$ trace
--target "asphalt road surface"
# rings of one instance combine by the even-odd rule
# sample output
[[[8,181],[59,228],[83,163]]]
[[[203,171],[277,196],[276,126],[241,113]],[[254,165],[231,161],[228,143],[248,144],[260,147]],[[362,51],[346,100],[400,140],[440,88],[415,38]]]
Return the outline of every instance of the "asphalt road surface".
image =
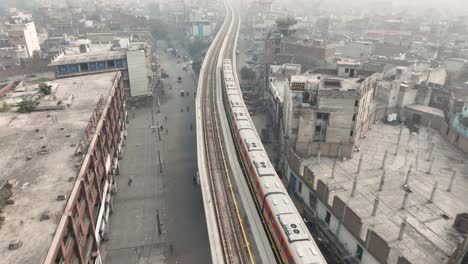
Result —
[[[130,122],[118,179],[118,192],[114,201],[114,210],[110,222],[109,240],[103,246],[104,263],[120,264],[139,263],[210,263],[211,259],[201,191],[198,185],[193,184],[193,178],[197,173],[195,120],[194,105],[194,94],[196,87],[191,73],[182,70],[183,64],[177,64],[175,57],[162,51],[158,51],[159,63],[169,74],[169,78],[164,80],[165,92],[160,101],[159,114],[156,106],[154,110],[155,125],[164,127],[159,133],[152,128],[152,104],[137,107],[134,112],[129,112]],[[180,91],[190,92],[188,96],[181,96]],[[133,183],[129,186],[129,175],[133,175]],[[160,173],[159,156],[162,162],[162,173]],[[177,76],[182,76],[182,83],[177,82]],[[160,50],[165,50],[162,44]]]

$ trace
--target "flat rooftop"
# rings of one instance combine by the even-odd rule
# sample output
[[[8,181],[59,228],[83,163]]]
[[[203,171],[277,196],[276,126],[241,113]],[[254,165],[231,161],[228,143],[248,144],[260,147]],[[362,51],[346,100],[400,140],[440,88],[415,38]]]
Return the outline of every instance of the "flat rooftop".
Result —
[[[85,129],[98,101],[102,97],[107,98],[118,72],[111,72],[85,76],[59,79],[47,83],[52,86],[52,95],[43,97],[39,106],[52,107],[60,101],[68,106],[66,110],[54,110],[25,113],[13,112],[13,108],[8,112],[0,112],[0,150],[2,154],[0,161],[0,184],[6,180],[13,185],[11,198],[15,204],[5,206],[2,215],[6,220],[0,228],[0,258],[2,263],[40,263],[47,252],[67,201],[57,201],[57,196],[64,195],[68,198],[81,165],[81,159],[74,156],[76,148],[84,134]],[[13,103],[17,102],[17,98],[26,95],[34,96],[37,92],[37,85],[27,85],[8,94],[0,99],[0,101]],[[8,250],[9,242],[18,239],[22,242],[22,246],[15,250]],[[51,218],[41,221],[42,214],[48,214]]]
[[[418,134],[414,133],[410,134],[408,129],[404,127],[396,156],[395,152],[401,127],[382,124],[374,124],[359,146],[360,152],[355,152],[352,159],[336,162],[335,175],[332,179],[333,159],[321,157],[320,164],[315,157],[304,160],[303,165],[309,167],[315,175],[315,187],[320,178],[330,189],[329,204],[331,204],[335,195],[343,201],[355,212],[362,222],[361,239],[365,242],[367,230],[372,229],[383,238],[390,248],[388,263],[396,263],[399,255],[403,256],[414,264],[440,264],[451,255],[456,247],[460,234],[452,225],[457,214],[468,212],[468,178],[466,174],[468,170],[468,157],[447,141],[436,131],[422,128]],[[381,165],[387,150],[386,175],[382,191],[378,190],[383,171]],[[401,224],[405,217],[408,224],[403,240],[397,240]],[[430,164],[429,158],[431,143],[434,143],[433,164],[429,174]],[[376,215],[372,216],[375,198],[378,194],[380,201]],[[438,186],[433,203],[428,202],[436,181]],[[357,177],[357,189],[354,197],[351,196],[354,177]],[[454,171],[456,177],[451,191],[447,191]],[[412,170],[406,187],[404,182],[410,165]],[[360,155],[363,155],[361,173],[357,174]],[[403,200],[406,192],[409,193],[406,207],[402,209]]]
[[[85,53],[83,53],[72,51],[65,51],[65,54],[59,56],[50,63],[49,66],[53,66],[73,64],[82,63],[102,61],[118,59],[124,59],[126,54],[125,50],[110,50],[107,48],[95,48],[91,47],[89,51]]]

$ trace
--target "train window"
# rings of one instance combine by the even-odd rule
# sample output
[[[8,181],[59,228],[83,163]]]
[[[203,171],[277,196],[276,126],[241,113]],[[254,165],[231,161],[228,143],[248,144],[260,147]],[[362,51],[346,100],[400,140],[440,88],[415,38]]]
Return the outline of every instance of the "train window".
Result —
[[[327,211],[325,219],[325,221],[329,226],[330,222],[331,216],[330,212]]]

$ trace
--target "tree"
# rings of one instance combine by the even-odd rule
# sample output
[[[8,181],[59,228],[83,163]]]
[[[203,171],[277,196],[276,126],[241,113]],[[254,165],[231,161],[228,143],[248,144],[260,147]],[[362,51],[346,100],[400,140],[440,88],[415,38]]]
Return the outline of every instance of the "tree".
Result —
[[[199,59],[195,59],[192,64],[192,68],[195,73],[197,74],[195,75],[199,75],[201,69],[202,63],[203,62]]]
[[[40,83],[39,85],[39,89],[42,94],[46,95],[50,95],[51,93],[51,87],[53,86],[48,85],[45,83]]]
[[[247,80],[252,81],[256,79],[256,72],[252,69],[248,67],[243,67],[241,70],[241,77],[243,80]]]
[[[202,54],[202,52],[208,48],[209,44],[208,42],[201,40],[193,40],[189,45],[189,53],[191,57],[196,58],[200,57]]]
[[[37,105],[35,101],[31,99],[26,98],[22,98],[24,99],[18,104],[19,108],[18,107],[18,112],[25,113],[33,111],[36,109],[36,105]]]
[[[166,23],[160,19],[150,19],[148,22],[149,27],[150,31],[153,36],[154,37],[158,39],[163,39],[167,38],[168,33],[167,29],[168,27]]]

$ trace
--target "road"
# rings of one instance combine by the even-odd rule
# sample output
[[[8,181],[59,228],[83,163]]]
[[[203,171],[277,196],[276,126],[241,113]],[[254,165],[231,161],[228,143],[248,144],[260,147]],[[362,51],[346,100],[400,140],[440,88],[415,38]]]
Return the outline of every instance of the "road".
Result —
[[[190,73],[182,71],[182,65],[171,55],[158,50],[159,62],[169,74],[170,78],[165,80],[165,94],[160,101],[160,113],[154,110],[155,124],[165,127],[160,133],[161,141],[157,133],[150,128],[152,116],[151,106],[139,106],[132,115],[130,110],[130,123],[128,127],[128,135],[118,178],[118,189],[110,222],[109,241],[104,244],[104,262],[113,264],[144,263],[210,263],[211,259],[206,225],[200,188],[191,181],[197,172],[197,165],[194,102],[195,84]],[[180,96],[180,90],[189,91],[189,96]],[[128,187],[128,178],[133,174],[134,182]],[[158,213],[161,226],[161,235],[158,231]],[[159,155],[162,161],[162,173],[160,173]],[[177,83],[177,76],[182,76],[182,83]],[[165,48],[162,43],[158,43],[158,47]],[[193,130],[189,129],[192,122]]]

